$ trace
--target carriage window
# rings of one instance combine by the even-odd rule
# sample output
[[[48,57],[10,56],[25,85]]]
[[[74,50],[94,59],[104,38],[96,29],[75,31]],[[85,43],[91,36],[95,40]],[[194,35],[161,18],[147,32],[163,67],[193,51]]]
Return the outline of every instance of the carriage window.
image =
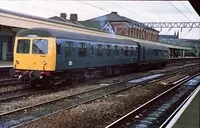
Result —
[[[121,55],[123,56],[124,55],[123,50],[124,52],[123,45],[121,48]]]
[[[134,51],[133,47],[131,47],[130,56],[134,56]]]
[[[17,53],[29,53],[30,49],[30,40],[26,39],[19,39],[17,45]]]
[[[61,53],[61,44],[57,43],[56,44],[56,51],[57,55],[60,55]]]
[[[35,54],[47,54],[48,52],[48,40],[44,39],[33,39],[32,46],[32,53]]]
[[[73,48],[73,42],[66,42],[65,46],[66,48],[66,57],[68,57],[72,56]]]
[[[90,49],[89,52],[90,50],[90,55],[93,56],[94,54],[93,45],[90,45]]]
[[[86,49],[86,44],[84,43],[80,43],[79,50],[79,57],[85,57],[86,55],[87,47]]]
[[[97,52],[97,56],[102,56],[102,44],[98,44]]]
[[[126,46],[125,49],[124,55],[127,56],[128,56],[128,46]]]
[[[119,55],[118,46],[115,45],[114,54],[114,56],[118,56]]]
[[[111,51],[110,46],[111,45],[107,45],[106,51],[106,55],[109,56],[110,56]]]

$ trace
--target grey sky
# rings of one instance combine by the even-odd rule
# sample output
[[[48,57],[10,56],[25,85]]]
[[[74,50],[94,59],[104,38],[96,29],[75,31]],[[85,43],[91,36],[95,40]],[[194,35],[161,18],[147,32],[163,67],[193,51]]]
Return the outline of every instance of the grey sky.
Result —
[[[0,8],[19,12],[37,16],[48,18],[56,15],[59,16],[61,12],[67,13],[67,19],[70,13],[78,13],[78,20],[85,20],[99,16],[107,14],[113,11],[117,11],[119,15],[127,17],[140,22],[157,21],[161,21],[165,22],[170,21],[174,22],[178,21],[183,22],[200,22],[200,18],[192,7],[188,1],[60,1],[62,0],[56,1],[18,1],[10,1],[0,0]],[[196,28],[189,31],[189,29],[172,29],[168,31],[170,29],[162,29],[161,34],[172,34],[176,31],[179,31],[181,38],[200,39],[200,28]],[[161,29],[156,29],[159,30]]]

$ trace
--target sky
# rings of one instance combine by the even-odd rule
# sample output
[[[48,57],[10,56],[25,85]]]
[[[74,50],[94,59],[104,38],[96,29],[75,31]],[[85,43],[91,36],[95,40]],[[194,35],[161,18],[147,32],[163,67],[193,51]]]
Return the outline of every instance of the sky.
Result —
[[[80,21],[89,19],[108,14],[114,11],[118,12],[119,15],[135,20],[139,22],[200,22],[200,18],[196,12],[188,1],[103,1],[88,1],[78,0],[74,1],[64,0],[53,1],[45,0],[40,1],[38,0],[29,0],[31,1],[25,0],[20,1],[18,0],[0,0],[0,8],[3,9],[19,12],[31,15],[47,18],[54,16],[58,16],[63,12],[67,14],[67,19],[69,19],[71,13],[77,13]],[[161,34],[173,35],[174,33],[179,31],[180,38],[187,39],[200,39],[200,28],[192,28],[194,29],[186,28],[181,29],[179,28],[168,29],[170,28],[163,29],[157,28],[158,32],[159,30]]]

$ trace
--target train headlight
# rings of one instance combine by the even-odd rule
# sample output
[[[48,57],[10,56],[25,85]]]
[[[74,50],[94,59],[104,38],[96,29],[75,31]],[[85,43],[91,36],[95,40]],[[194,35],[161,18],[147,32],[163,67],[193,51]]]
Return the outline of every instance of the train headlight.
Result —
[[[48,63],[45,61],[43,61],[43,65],[46,65]]]
[[[14,61],[16,62],[14,63],[19,64],[19,61],[17,60]]]

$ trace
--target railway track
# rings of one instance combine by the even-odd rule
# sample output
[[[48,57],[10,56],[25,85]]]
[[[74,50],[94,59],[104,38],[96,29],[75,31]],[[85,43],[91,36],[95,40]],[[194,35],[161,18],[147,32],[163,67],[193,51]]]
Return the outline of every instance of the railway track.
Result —
[[[0,125],[1,123],[0,127],[5,127],[20,126],[24,124],[25,123],[42,118],[54,114],[54,113],[72,108],[81,104],[87,103],[108,95],[122,91],[123,91],[138,85],[142,85],[144,83],[152,81],[157,82],[156,79],[160,79],[161,81],[161,78],[169,77],[168,75],[158,74],[154,74],[154,76],[148,77],[137,78],[134,80],[139,82],[131,83],[130,85],[130,79],[122,82],[115,83],[115,84],[99,88],[93,89],[80,93],[52,100],[51,100],[44,102],[21,108],[11,111],[3,113],[0,114],[1,118]],[[14,120],[12,121],[10,123],[10,120]]]
[[[186,98],[191,96],[190,95],[200,83],[200,73],[198,73],[188,78],[174,82],[175,83],[173,87],[145,103],[140,106],[114,122],[105,127],[108,128],[139,128],[156,127],[164,128],[172,117],[172,114],[174,117],[174,115],[173,111],[184,101],[185,103],[184,99],[188,99]]]
[[[0,79],[0,87],[4,87],[10,85],[15,85],[20,83],[20,82],[16,80],[18,79],[10,78],[3,78],[5,79]]]
[[[47,116],[53,114],[58,111],[69,109],[73,107],[77,106],[84,103],[90,102],[105,96],[125,90],[134,86],[136,86],[136,84],[124,84],[126,85],[121,86],[122,84],[121,82],[119,83],[108,86],[103,87],[89,90],[84,92],[72,95],[65,97],[60,98],[52,100],[51,100],[37,104],[21,108],[11,111],[3,113],[0,114],[1,119],[0,122],[0,127],[11,127],[16,125],[20,125],[28,121],[34,120],[39,118]],[[138,83],[137,84],[142,84],[140,83],[146,82],[153,79],[149,79]],[[9,122],[11,121],[9,120],[15,120],[13,121]],[[26,111],[26,113],[23,112]],[[158,78],[160,77],[155,77]]]
[[[1,92],[0,94],[1,98],[0,99],[0,103],[10,102],[11,100],[15,100],[15,101],[17,100],[24,99],[30,96],[41,94],[45,94],[46,93],[51,91],[49,90],[53,91],[52,88],[47,89],[42,87],[38,88],[26,87],[27,88],[23,88],[9,91]]]
[[[31,96],[32,98],[35,95],[42,95],[56,92],[61,91],[67,90],[65,89],[67,88],[60,86],[62,87],[60,87],[55,91],[54,89],[50,88],[45,88],[41,87],[37,88],[30,88],[32,87],[23,88],[15,90],[8,91],[4,92],[1,92],[0,95],[1,96],[0,101],[1,103],[10,102],[11,100],[15,100],[16,101],[22,99],[26,99],[26,98]],[[153,81],[148,82],[151,83],[159,81],[163,79],[169,78],[170,77],[180,72],[178,68],[176,72],[176,70],[172,72],[168,71],[169,72],[165,72],[166,75],[157,79]],[[129,79],[125,80],[128,81],[130,79],[131,81],[132,77],[131,79],[129,78]],[[150,74],[148,75],[152,75],[154,74]],[[114,83],[116,83],[115,81]]]

